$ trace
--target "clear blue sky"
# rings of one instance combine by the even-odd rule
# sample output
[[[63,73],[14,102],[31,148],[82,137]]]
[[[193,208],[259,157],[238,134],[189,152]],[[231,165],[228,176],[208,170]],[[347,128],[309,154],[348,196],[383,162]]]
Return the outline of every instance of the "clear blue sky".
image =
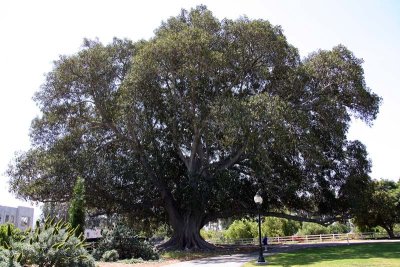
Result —
[[[189,9],[203,3],[219,18],[227,17],[233,19],[243,15],[256,19],[265,19],[282,26],[289,42],[298,48],[302,56],[319,49],[329,49],[338,44],[343,44],[365,61],[364,66],[367,85],[375,92],[383,98],[380,114],[371,128],[356,120],[349,133],[349,139],[358,139],[367,145],[369,156],[373,163],[372,178],[398,179],[400,175],[399,163],[400,141],[399,137],[400,93],[397,79],[400,75],[400,1],[377,0],[373,1],[357,0],[328,1],[294,0],[234,1],[212,0],[196,1],[192,0],[168,1],[131,1],[47,0],[1,0],[0,5],[0,117],[1,124],[0,139],[0,205],[10,205],[27,204],[16,200],[8,192],[7,176],[3,175],[15,151],[26,150],[29,146],[29,128],[31,120],[39,113],[31,97],[44,80],[44,74],[52,69],[52,61],[62,54],[72,54],[79,50],[84,37],[93,38],[97,37],[104,43],[110,42],[114,36],[135,40],[151,37],[155,28],[159,26],[161,21],[178,14],[181,8]]]

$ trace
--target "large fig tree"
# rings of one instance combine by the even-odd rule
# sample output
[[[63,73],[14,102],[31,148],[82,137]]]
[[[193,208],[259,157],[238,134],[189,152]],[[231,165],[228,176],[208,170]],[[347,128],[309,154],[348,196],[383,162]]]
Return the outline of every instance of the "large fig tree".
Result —
[[[242,216],[255,210],[253,195],[260,190],[264,200],[261,211],[266,215],[314,220],[318,217],[323,221],[345,213],[348,202],[346,196],[355,192],[350,185],[369,182],[370,165],[364,145],[357,141],[349,141],[346,137],[352,115],[370,124],[377,116],[380,98],[365,85],[361,59],[356,58],[346,47],[340,45],[329,51],[320,50],[301,60],[296,48],[288,43],[280,27],[271,25],[268,21],[243,18],[218,20],[203,5],[169,19],[156,30],[153,38],[135,43],[117,39],[106,46],[97,41],[85,41],[81,50],[73,55],[59,57],[45,82],[34,98],[41,110],[41,116],[33,120],[31,131],[32,149],[17,156],[8,171],[11,181],[11,190],[21,197],[39,201],[68,201],[74,183],[73,176],[85,178],[88,207],[95,208],[100,212],[118,213],[149,222],[168,222],[174,231],[172,238],[163,247],[180,248],[211,248],[199,235],[200,228],[210,221],[219,218]]]

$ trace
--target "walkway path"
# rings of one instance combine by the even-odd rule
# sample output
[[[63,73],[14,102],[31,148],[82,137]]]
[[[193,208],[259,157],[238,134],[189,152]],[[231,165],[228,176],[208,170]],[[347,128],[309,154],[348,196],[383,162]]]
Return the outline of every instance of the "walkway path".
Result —
[[[191,266],[214,267],[239,267],[243,265],[245,263],[252,260],[257,258],[257,255],[253,254],[236,254],[232,255],[225,255],[216,257],[206,258],[189,261],[182,262],[166,265],[166,267],[187,267]]]

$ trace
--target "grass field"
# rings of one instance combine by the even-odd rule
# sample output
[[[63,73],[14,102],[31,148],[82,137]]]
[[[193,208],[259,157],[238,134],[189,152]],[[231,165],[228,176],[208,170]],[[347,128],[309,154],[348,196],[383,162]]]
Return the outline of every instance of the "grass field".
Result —
[[[396,267],[400,266],[400,243],[376,243],[372,244],[365,244],[346,246],[342,246],[319,248],[311,248],[290,252],[278,254],[266,257],[269,266],[296,267],[303,267],[307,266],[318,267],[326,266],[333,267],[369,267],[373,266],[386,267]],[[245,267],[258,266],[254,261],[244,265]]]

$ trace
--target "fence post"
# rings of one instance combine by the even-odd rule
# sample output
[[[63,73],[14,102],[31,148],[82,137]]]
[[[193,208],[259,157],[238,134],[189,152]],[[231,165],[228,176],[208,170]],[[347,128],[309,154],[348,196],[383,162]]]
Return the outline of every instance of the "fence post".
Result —
[[[349,234],[348,233],[346,234],[347,238],[347,243],[349,246]]]
[[[306,243],[308,243],[308,235],[305,236]]]

